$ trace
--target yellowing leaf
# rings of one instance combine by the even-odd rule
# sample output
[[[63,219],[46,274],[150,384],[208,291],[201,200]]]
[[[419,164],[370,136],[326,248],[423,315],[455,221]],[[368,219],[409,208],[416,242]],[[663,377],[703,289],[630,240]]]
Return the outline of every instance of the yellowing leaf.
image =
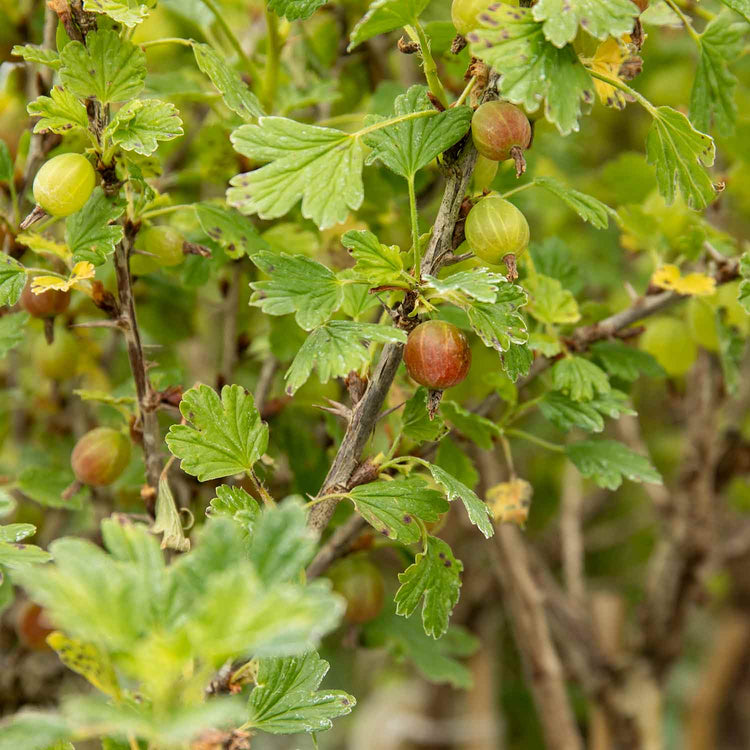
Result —
[[[47,643],[54,649],[65,666],[81,675],[95,687],[108,695],[116,698],[120,698],[120,689],[114,669],[107,655],[99,650],[95,645],[78,640],[69,638],[59,631],[55,631],[47,637]]]
[[[598,45],[595,55],[587,65],[591,70],[613,78],[619,78],[619,71],[626,57],[621,43],[616,38],[610,38]],[[623,109],[627,103],[623,92],[605,82],[595,78],[594,85],[601,102],[606,106]]]
[[[508,482],[500,483],[488,489],[486,493],[486,501],[490,508],[496,523],[513,523],[523,528],[528,517],[533,491],[532,485],[522,479],[515,479]]]
[[[658,269],[653,275],[651,281],[653,285],[666,290],[671,290],[683,295],[710,296],[716,291],[716,283],[714,279],[704,273],[691,273],[683,277],[678,267],[672,264],[667,264]]]
[[[95,277],[95,268],[89,261],[81,261],[74,266],[70,276],[67,280],[56,276],[37,276],[32,281],[32,292],[36,294],[41,294],[46,291],[53,290],[67,291],[81,282]]]
[[[53,254],[65,260],[71,258],[71,252],[65,244],[57,243],[39,234],[32,232],[23,232],[17,236],[17,242],[40,254],[47,253]]]

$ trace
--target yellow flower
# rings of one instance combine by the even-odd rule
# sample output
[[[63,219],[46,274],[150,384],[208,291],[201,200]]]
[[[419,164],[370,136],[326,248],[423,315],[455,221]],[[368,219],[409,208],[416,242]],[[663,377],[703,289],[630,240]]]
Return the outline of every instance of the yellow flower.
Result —
[[[656,270],[651,279],[653,285],[666,290],[671,290],[683,295],[710,296],[716,291],[716,281],[711,277],[702,273],[691,273],[683,277],[678,267],[672,264],[667,264]]]

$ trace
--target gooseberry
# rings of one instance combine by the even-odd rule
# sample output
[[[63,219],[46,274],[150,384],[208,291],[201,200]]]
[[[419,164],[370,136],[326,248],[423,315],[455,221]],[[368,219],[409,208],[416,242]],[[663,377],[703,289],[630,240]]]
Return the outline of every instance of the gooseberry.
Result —
[[[128,465],[130,458],[130,441],[122,432],[108,427],[100,427],[92,430],[83,435],[76,444],[71,455],[71,465],[76,478],[84,484],[92,486],[105,486],[113,483],[122,473]]]
[[[404,351],[404,359],[408,373],[416,382],[432,390],[441,391],[456,385],[463,381],[468,374],[471,363],[471,352],[467,338],[459,328],[447,322],[438,320],[431,320],[418,325],[409,335]]]
[[[161,225],[148,228],[139,234],[134,248],[148,254],[137,253],[132,255],[130,261],[130,269],[133,274],[142,275],[154,272],[161,267],[177,265],[184,260],[183,245],[183,239],[178,231],[168,226]]]
[[[48,619],[44,610],[40,605],[32,602],[25,602],[19,611],[16,623],[16,631],[20,640],[27,648],[35,650],[46,650],[50,648],[46,640],[47,636],[54,631],[54,627]]]
[[[508,102],[494,100],[483,104],[475,111],[472,120],[472,138],[479,154],[494,161],[504,161],[510,158],[515,160],[517,177],[524,173],[526,166],[523,152],[530,146],[532,134],[530,123],[522,110]]]
[[[54,290],[50,289],[39,294],[35,294],[31,289],[31,281],[25,287],[22,293],[20,300],[21,307],[32,316],[38,318],[51,318],[63,312],[68,308],[71,296],[69,291]]]
[[[512,204],[498,195],[489,195],[479,200],[469,213],[465,225],[465,235],[471,250],[481,259],[490,264],[505,262],[508,267],[510,276],[515,277],[515,258],[521,255],[528,247],[530,235],[528,223],[522,212]]]
[[[341,595],[346,602],[345,620],[351,624],[360,624],[370,621],[378,615],[383,605],[384,591],[383,578],[378,568],[363,555],[357,554],[343,559],[334,564],[327,573],[333,584],[333,590]]]
[[[43,164],[37,173],[33,185],[33,192],[36,203],[50,215],[57,217],[66,217],[80,210],[87,202],[95,186],[96,176],[92,165],[83,155],[75,153],[65,153],[54,157]]]
[[[719,345],[718,333],[716,323],[716,312],[714,306],[709,302],[699,297],[692,297],[687,303],[687,320],[693,340],[699,345],[709,351],[714,352],[718,351]]]
[[[79,355],[79,347],[77,339],[65,329],[56,330],[53,341],[50,345],[43,339],[38,340],[34,353],[34,361],[37,368],[43,375],[53,380],[63,380],[71,377],[75,374]]]
[[[493,181],[498,171],[498,162],[479,154],[476,163],[472,176],[474,192],[479,193],[490,190]]]
[[[454,26],[460,35],[465,36],[471,31],[481,27],[478,19],[481,13],[485,12],[491,4],[493,0],[453,0],[451,8],[451,18]]]
[[[697,347],[690,335],[690,331],[687,325],[680,319],[668,317],[660,317],[648,323],[646,330],[640,339],[640,347],[655,357],[669,375],[674,376],[681,376],[688,372],[697,358]]]

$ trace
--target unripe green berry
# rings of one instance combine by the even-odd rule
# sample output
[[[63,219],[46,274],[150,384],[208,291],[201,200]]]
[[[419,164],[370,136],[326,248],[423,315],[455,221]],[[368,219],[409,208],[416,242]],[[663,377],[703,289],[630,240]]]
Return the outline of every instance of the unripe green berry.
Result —
[[[474,192],[479,193],[490,190],[493,182],[498,170],[498,162],[487,158],[479,153],[472,176]]]
[[[31,289],[31,283],[30,280],[24,288],[20,300],[21,307],[32,316],[38,318],[50,318],[62,313],[68,308],[71,295],[69,291],[53,290],[50,289],[39,294],[34,293]]]
[[[35,367],[45,376],[53,380],[64,380],[75,376],[79,355],[79,344],[75,336],[65,329],[60,329],[55,331],[53,343],[49,345],[44,338],[40,338],[35,345],[34,358]]]
[[[132,254],[130,261],[131,274],[139,275],[151,273],[162,267],[173,266],[177,265],[184,260],[183,239],[178,231],[168,226],[161,225],[148,228],[139,234],[135,244],[135,248],[149,254]]]
[[[419,325],[410,333],[404,351],[404,359],[407,370],[412,379],[431,390],[441,391],[459,384],[466,378],[470,369],[471,361],[471,350],[467,339],[461,330],[448,322],[437,320],[430,320]]]
[[[472,251],[481,259],[490,264],[500,264],[507,255],[519,256],[527,250],[530,234],[528,223],[522,212],[511,203],[496,195],[490,195],[481,199],[469,212],[465,226],[466,239]]]
[[[691,368],[697,357],[697,347],[690,335],[690,331],[687,325],[680,319],[668,317],[660,317],[647,322],[646,330],[640,338],[640,348],[654,356],[668,374],[672,376],[680,376],[686,374]]]
[[[37,173],[33,185],[33,192],[36,203],[50,215],[57,217],[66,217],[80,210],[87,202],[95,186],[96,176],[92,165],[83,155],[75,153],[65,153],[54,157],[43,164]]]
[[[122,473],[128,465],[130,458],[130,441],[122,432],[106,427],[101,427],[92,430],[85,434],[77,443],[71,455],[71,465],[77,479],[84,484],[92,486],[104,486],[112,484]]]
[[[382,576],[378,568],[363,555],[353,555],[339,561],[332,566],[328,572],[328,576],[333,584],[333,590],[341,595],[346,601],[347,606],[344,618],[349,624],[362,624],[375,618],[382,609],[384,594],[384,586]]]

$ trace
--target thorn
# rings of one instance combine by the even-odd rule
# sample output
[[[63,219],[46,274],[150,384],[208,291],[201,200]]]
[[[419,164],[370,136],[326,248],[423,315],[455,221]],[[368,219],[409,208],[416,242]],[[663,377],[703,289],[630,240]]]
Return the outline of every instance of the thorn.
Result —
[[[33,209],[20,224],[20,229],[24,230],[26,229],[39,220],[47,216],[47,212],[39,205],[36,205]]]
[[[315,405],[315,408],[322,410],[350,421],[352,417],[352,410],[344,404],[331,399],[326,399],[330,406]]]
[[[70,328],[110,328],[122,329],[121,325],[118,321],[106,320],[97,320],[95,321],[89,321],[81,323],[71,324]]]

